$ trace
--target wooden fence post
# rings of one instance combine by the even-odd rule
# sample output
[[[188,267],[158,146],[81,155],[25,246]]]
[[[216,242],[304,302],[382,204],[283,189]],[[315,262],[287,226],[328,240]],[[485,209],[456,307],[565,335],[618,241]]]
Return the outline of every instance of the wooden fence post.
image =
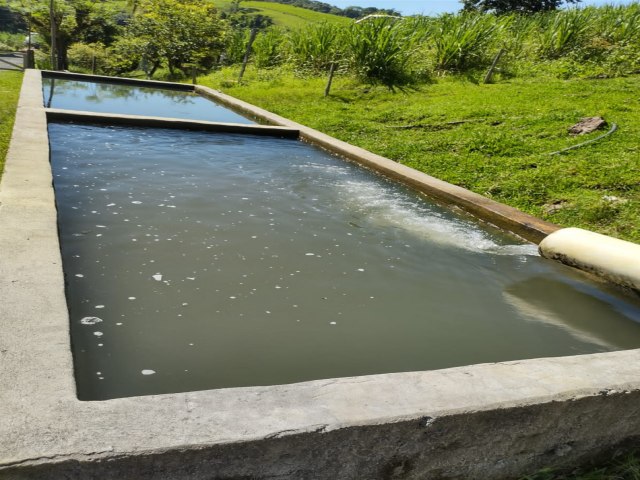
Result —
[[[502,47],[496,55],[484,79],[484,83],[486,84],[491,83],[494,71],[500,59],[504,53],[506,51]]]
[[[254,27],[251,31],[249,40],[241,68],[238,79],[238,83],[241,83],[249,58],[251,51],[252,45],[256,37],[258,30]]]
[[[326,87],[324,93],[324,97],[326,97],[329,95],[332,84],[332,82],[334,75],[336,67],[336,62],[332,62],[330,68],[329,75]]]

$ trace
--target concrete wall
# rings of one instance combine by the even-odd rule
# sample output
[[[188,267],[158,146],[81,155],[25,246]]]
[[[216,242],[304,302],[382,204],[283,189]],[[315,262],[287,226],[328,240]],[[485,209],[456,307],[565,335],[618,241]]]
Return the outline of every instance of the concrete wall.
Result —
[[[584,462],[617,446],[636,444],[640,431],[640,350],[581,356],[476,365],[450,369],[314,381],[290,385],[214,390],[89,402],[76,400],[62,268],[59,250],[46,129],[39,72],[27,70],[4,176],[0,185],[0,449],[0,479],[202,479],[213,480],[286,479],[366,480],[411,479],[508,479],[547,466],[567,466]]]
[[[240,124],[187,120],[178,118],[158,117],[118,114],[108,114],[48,108],[46,112],[46,118],[51,121],[61,121],[97,124],[138,126],[139,127],[166,128],[176,129],[250,135],[269,136],[284,138],[299,138],[299,130],[292,128],[278,126],[264,125]]]
[[[97,82],[103,82],[142,87],[158,88],[189,92],[195,91],[194,85],[178,83],[151,80],[133,79],[121,77],[113,77],[76,73],[57,71],[41,71],[42,77],[47,78]]]

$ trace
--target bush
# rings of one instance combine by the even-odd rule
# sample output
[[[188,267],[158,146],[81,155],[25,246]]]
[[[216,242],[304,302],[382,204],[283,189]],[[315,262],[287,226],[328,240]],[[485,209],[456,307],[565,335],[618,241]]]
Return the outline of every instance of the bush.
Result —
[[[242,62],[245,54],[250,35],[250,30],[248,29],[235,28],[228,31],[225,40],[225,49],[221,60],[224,65],[234,65]]]
[[[88,44],[82,43],[76,43],[71,46],[68,51],[68,58],[70,65],[84,71],[103,72],[107,64],[108,56],[105,47],[101,42]]]
[[[23,45],[26,35],[18,33],[14,34],[7,32],[0,32],[0,51],[10,52],[19,50],[25,47]]]
[[[270,28],[259,33],[256,38],[253,44],[254,61],[258,68],[263,68],[272,67],[280,64],[284,61],[283,49],[285,36],[282,30],[271,26]]]
[[[151,47],[143,41],[131,36],[122,36],[107,51],[108,58],[105,67],[105,72],[114,75],[118,75],[135,70],[142,64],[144,72],[149,76],[157,69],[159,65],[154,67],[146,65],[150,62],[143,61],[146,50]]]

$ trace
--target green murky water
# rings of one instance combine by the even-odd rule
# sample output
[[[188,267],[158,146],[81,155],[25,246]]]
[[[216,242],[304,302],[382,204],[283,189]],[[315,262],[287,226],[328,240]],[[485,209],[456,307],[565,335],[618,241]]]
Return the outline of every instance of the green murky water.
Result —
[[[565,267],[537,257],[536,248],[443,209],[411,191],[295,140],[168,130],[50,124],[52,158],[79,398],[87,400],[228,387],[279,384],[326,378],[433,369],[485,362],[608,351],[640,346],[640,303],[591,283]]]

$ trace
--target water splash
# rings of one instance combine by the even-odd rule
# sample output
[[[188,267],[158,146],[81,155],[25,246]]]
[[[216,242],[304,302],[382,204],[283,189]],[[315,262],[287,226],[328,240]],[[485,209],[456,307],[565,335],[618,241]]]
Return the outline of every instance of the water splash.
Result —
[[[514,244],[502,245],[496,242],[491,236],[472,223],[445,215],[413,199],[404,192],[393,191],[370,181],[351,180],[336,183],[339,198],[369,221],[378,226],[389,228],[398,228],[411,233],[419,237],[439,244],[463,249],[474,252],[490,253],[497,255],[522,255],[537,256],[537,246],[532,244]]]

